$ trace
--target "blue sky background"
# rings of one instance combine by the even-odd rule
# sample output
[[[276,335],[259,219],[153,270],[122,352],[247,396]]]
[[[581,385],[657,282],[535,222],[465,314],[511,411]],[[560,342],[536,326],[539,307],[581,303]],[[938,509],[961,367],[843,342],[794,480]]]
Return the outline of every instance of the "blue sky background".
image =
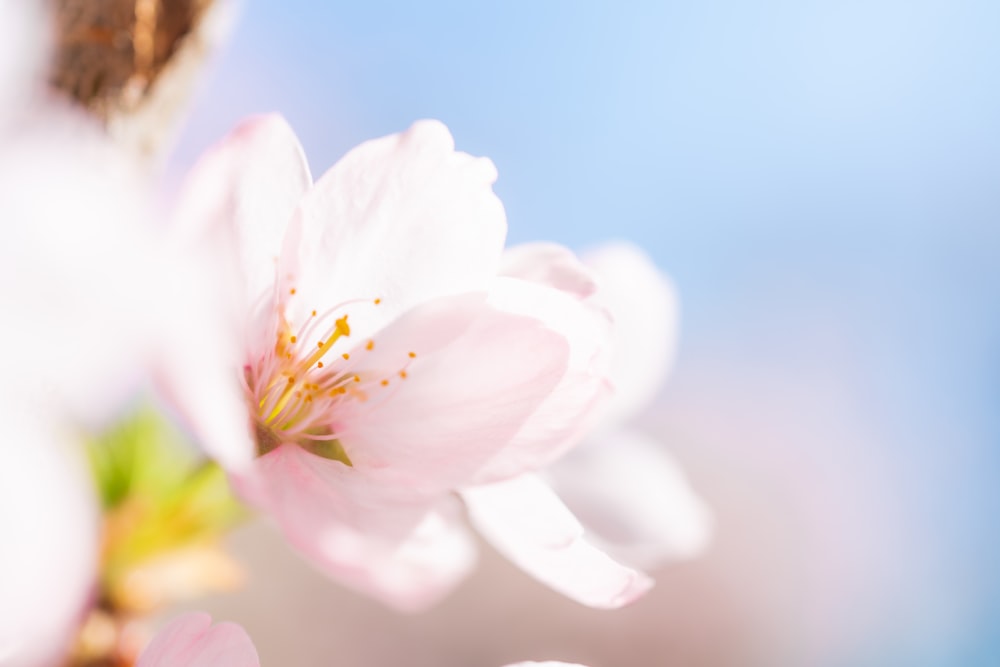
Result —
[[[221,56],[178,147],[174,165],[183,166],[248,112],[284,112],[298,132],[317,175],[359,141],[404,129],[416,118],[439,118],[450,126],[460,149],[493,158],[500,171],[496,189],[508,210],[511,242],[550,238],[579,249],[614,236],[641,243],[678,284],[684,303],[683,344],[676,380],[680,392],[708,366],[777,374],[807,394],[815,383],[834,376],[848,398],[812,425],[819,431],[851,420],[879,433],[877,450],[851,454],[847,462],[862,466],[877,459],[889,501],[900,508],[904,536],[889,547],[902,583],[886,585],[900,615],[843,648],[830,665],[982,666],[1000,664],[1000,409],[1000,2],[953,0],[568,2],[267,2],[248,0],[227,51]],[[829,447],[803,439],[798,447]]]

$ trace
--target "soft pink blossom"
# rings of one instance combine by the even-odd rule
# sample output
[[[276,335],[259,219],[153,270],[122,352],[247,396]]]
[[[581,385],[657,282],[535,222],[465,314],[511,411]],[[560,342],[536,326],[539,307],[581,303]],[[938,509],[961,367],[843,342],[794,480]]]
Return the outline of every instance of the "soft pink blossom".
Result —
[[[506,225],[503,208],[490,188],[497,175],[491,162],[455,151],[447,129],[427,120],[402,133],[366,143],[352,151],[313,185],[300,145],[283,120],[270,115],[247,122],[205,156],[194,169],[177,215],[183,232],[201,250],[211,249],[228,272],[217,285],[238,289],[232,321],[233,348],[241,351],[240,374],[256,451],[237,441],[207,439],[207,449],[226,463],[244,497],[276,518],[290,542],[331,576],[402,609],[420,608],[445,594],[471,567],[476,550],[462,523],[458,489],[468,499],[478,485],[501,485],[554,460],[579,439],[587,414],[607,394],[601,359],[609,325],[603,311],[585,301],[579,290],[591,281],[584,267],[553,252],[559,275],[552,285],[500,274]],[[539,494],[526,483],[489,491],[495,512],[475,511],[479,525],[523,521],[524,531],[486,530],[515,562],[568,595],[597,606],[618,606],[649,586],[646,577],[581,547],[562,559],[573,576],[552,570],[552,551],[577,534],[559,499]],[[551,516],[552,524],[519,515],[504,504],[517,502],[521,491],[543,503],[538,516]],[[209,407],[195,421],[229,420]]]
[[[135,667],[259,667],[260,661],[252,641],[243,628],[237,624],[225,622],[213,626],[211,616],[202,612],[189,612],[174,619],[162,629],[140,655]]]

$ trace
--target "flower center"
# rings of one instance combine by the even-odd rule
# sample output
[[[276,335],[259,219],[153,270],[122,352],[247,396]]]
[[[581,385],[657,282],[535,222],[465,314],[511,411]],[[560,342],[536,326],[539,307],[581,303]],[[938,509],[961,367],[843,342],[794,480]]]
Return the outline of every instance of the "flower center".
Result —
[[[375,341],[369,340],[356,352],[345,344],[352,334],[345,307],[358,304],[380,305],[382,299],[356,300],[341,304],[319,315],[314,309],[298,332],[294,332],[283,312],[279,310],[275,343],[256,364],[245,367],[248,399],[255,413],[255,430],[259,456],[266,454],[282,444],[295,443],[320,456],[353,465],[339,440],[345,429],[340,419],[346,401],[368,402],[375,391],[388,389],[392,383],[389,378],[365,370],[368,353],[374,349]],[[407,367],[417,354],[409,351],[407,362],[395,375],[401,380],[408,378]],[[388,398],[388,393],[382,392],[379,399]]]

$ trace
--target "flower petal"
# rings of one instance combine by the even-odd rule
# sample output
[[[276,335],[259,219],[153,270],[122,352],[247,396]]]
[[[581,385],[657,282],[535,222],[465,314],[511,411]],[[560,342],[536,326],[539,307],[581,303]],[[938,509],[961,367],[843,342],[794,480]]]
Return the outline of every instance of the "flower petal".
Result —
[[[453,138],[441,123],[421,120],[404,133],[369,141],[351,151],[322,177],[304,199],[290,229],[281,264],[282,296],[288,299],[290,318],[296,326],[314,309],[323,310],[350,299],[382,300],[381,307],[360,312],[352,317],[352,327],[360,336],[368,336],[403,312],[423,301],[448,294],[484,290],[496,272],[507,230],[503,207],[491,189],[497,173],[491,161],[454,151]]]
[[[645,574],[619,564],[585,540],[583,528],[552,490],[536,477],[525,475],[508,481],[465,489],[461,493],[466,502],[472,523],[483,536],[504,555],[525,571],[562,594],[587,606],[612,609],[628,604],[649,590],[653,582]]]
[[[454,513],[434,501],[417,502],[408,493],[378,479],[378,472],[365,473],[336,461],[320,458],[295,445],[282,445],[259,460],[255,476],[236,479],[238,488],[249,501],[273,515],[292,544],[330,577],[401,610],[416,610],[429,606],[451,590],[469,571],[475,559],[475,547]]]
[[[545,471],[553,488],[585,526],[592,540],[617,559],[641,568],[654,568],[671,560],[692,558],[701,554],[708,545],[712,526],[711,513],[700,498],[694,493],[680,469],[666,452],[662,444],[640,433],[623,429],[604,433],[599,441],[586,442]]]
[[[544,662],[523,662],[507,665],[504,667],[587,667],[577,663],[567,663],[555,661],[546,661]]]
[[[604,410],[602,419],[605,424],[620,424],[633,417],[650,403],[660,388],[673,362],[677,340],[678,303],[675,291],[670,281],[655,265],[644,251],[629,243],[618,242],[602,246],[584,255],[583,260],[598,276],[598,290],[593,298],[596,303],[607,308],[614,320],[611,368],[611,380],[615,393]]]
[[[509,443],[565,375],[569,353],[566,340],[536,319],[502,312],[466,295],[438,299],[413,309],[375,337],[371,361],[358,361],[358,367],[380,372],[389,384],[373,388],[369,402],[347,402],[339,412],[341,441],[357,468],[379,469],[392,477],[395,485],[429,494],[442,493],[468,482],[474,473]],[[408,364],[405,379],[396,371]],[[362,350],[351,357],[367,354]]]
[[[135,667],[259,667],[260,661],[256,650],[250,638],[242,627],[233,623],[220,623],[212,627],[210,615],[202,612],[189,612],[174,619],[160,631],[139,657]]]
[[[499,278],[490,293],[488,302],[503,311],[537,318],[548,328],[564,337],[569,346],[568,370],[558,385],[518,431],[509,444],[496,455],[477,475],[475,483],[486,483],[509,478],[544,466],[557,459],[578,442],[594,425],[595,405],[607,398],[609,387],[606,380],[606,350],[610,332],[608,317],[603,310],[568,293],[551,287],[513,278]]]
[[[192,252],[207,241],[217,244],[215,260],[230,263],[217,273],[232,278],[231,293],[242,293],[240,316],[246,315],[274,287],[278,259],[289,223],[301,198],[313,183],[303,151],[293,131],[279,114],[271,114],[252,118],[244,122],[200,158],[187,177],[175,213],[175,228],[181,242],[189,244]]]
[[[597,290],[597,285],[593,274],[576,256],[571,250],[558,244],[543,242],[535,242],[516,245],[505,249],[502,259],[500,275],[516,278],[543,285],[583,298],[590,296]]]
[[[29,406],[4,413],[4,442],[0,444],[4,463],[0,467],[0,533],[3,537],[0,559],[0,662],[6,667],[29,667],[55,663],[67,648],[88,602],[97,566],[98,536],[98,512],[95,499],[76,443],[63,442],[50,428],[50,420],[34,422]],[[9,410],[12,406],[10,397],[5,397],[0,403]]]

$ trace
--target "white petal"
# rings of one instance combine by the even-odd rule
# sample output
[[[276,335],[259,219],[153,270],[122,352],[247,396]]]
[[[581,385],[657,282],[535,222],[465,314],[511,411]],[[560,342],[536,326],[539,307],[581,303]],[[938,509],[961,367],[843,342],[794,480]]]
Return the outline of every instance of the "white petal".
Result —
[[[660,443],[640,433],[623,429],[603,433],[598,440],[581,445],[546,471],[553,488],[584,525],[593,541],[619,560],[641,568],[654,568],[672,560],[699,556],[708,546],[712,528],[712,516],[705,504],[693,491],[681,471]]]
[[[603,419],[606,424],[620,424],[633,417],[650,403],[660,388],[673,362],[677,341],[678,302],[672,284],[643,251],[634,245],[620,242],[606,245],[584,254],[583,261],[598,275],[598,291],[592,299],[609,310],[614,321],[611,366],[611,381],[614,388],[614,396],[605,409]]]
[[[652,581],[644,574],[620,564],[585,540],[582,526],[550,488],[534,476],[526,475],[508,481],[462,490],[473,526],[499,551],[525,571],[562,594],[587,606],[612,609],[626,605],[642,595],[652,586]]]
[[[85,611],[95,580],[98,544],[98,522],[96,501],[78,450],[45,425],[44,416],[32,413],[32,406],[21,407],[3,416],[4,441],[0,446],[0,532],[3,544],[0,554],[0,663],[7,667],[34,667],[55,662],[67,648]],[[15,405],[6,399],[3,406],[9,409]]]
[[[576,256],[571,250],[558,244],[543,242],[536,242],[516,245],[505,249],[502,259],[500,275],[511,277],[550,287],[583,298],[592,295],[597,289],[594,275]]]

